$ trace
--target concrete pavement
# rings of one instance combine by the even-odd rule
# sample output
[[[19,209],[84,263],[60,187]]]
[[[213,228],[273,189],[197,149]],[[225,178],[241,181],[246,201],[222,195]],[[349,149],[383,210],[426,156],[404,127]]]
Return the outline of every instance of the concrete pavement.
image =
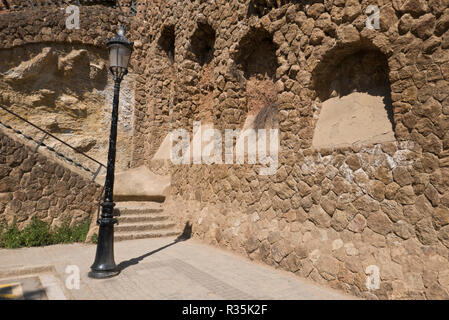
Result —
[[[126,241],[115,243],[115,260],[121,270],[121,274],[111,279],[96,280],[88,278],[87,274],[94,259],[96,246],[91,244],[56,245],[47,247],[12,249],[0,249],[0,281],[14,283],[31,276],[37,276],[46,290],[48,299],[214,299],[236,300],[257,299],[352,299],[354,298],[332,289],[322,287],[307,280],[299,278],[289,273],[260,264],[221,249],[203,244],[193,239],[176,243],[173,238],[157,238]]]

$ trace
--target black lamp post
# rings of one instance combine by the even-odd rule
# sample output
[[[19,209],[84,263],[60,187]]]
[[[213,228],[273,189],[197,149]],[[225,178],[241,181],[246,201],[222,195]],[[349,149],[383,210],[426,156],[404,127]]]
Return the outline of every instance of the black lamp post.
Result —
[[[128,64],[133,48],[133,42],[128,42],[125,36],[125,32],[124,27],[120,26],[117,33],[113,38],[108,40],[107,45],[109,50],[110,70],[114,79],[114,93],[108,156],[107,171],[105,183],[105,191],[104,202],[101,204],[102,210],[101,218],[96,222],[99,224],[99,235],[95,260],[88,275],[90,278],[105,278],[115,276],[121,271],[117,269],[114,258],[114,225],[118,221],[114,218],[113,211],[115,204],[113,200],[114,176],[115,164],[118,112],[120,87],[120,83],[128,71]]]

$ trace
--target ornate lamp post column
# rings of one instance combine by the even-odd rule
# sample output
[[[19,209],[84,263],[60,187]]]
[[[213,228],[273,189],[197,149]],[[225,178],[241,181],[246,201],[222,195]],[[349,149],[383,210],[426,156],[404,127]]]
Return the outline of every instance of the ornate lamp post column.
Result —
[[[118,110],[119,102],[120,84],[123,78],[128,72],[128,65],[133,48],[133,42],[128,42],[125,36],[125,32],[124,27],[120,26],[117,33],[113,38],[108,40],[107,45],[109,49],[110,69],[114,79],[114,93],[108,156],[107,171],[105,183],[105,191],[104,202],[101,204],[102,210],[101,218],[96,222],[99,224],[99,235],[95,260],[88,275],[90,278],[105,278],[115,276],[121,271],[117,269],[114,258],[114,225],[117,221],[113,215],[113,211],[115,204],[113,201],[114,175],[115,167],[116,149]]]

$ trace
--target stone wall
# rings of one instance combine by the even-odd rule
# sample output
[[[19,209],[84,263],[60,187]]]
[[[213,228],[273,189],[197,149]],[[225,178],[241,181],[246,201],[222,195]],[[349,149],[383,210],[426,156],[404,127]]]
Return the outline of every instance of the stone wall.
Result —
[[[209,243],[233,250],[254,259],[361,297],[377,299],[414,298],[418,299],[449,298],[449,225],[448,136],[447,132],[449,109],[449,3],[445,0],[395,0],[286,1],[275,5],[270,1],[139,1],[133,36],[140,44],[134,56],[137,74],[135,139],[133,165],[150,164],[153,156],[171,128],[183,128],[191,132],[194,120],[213,123],[220,130],[242,128],[247,121],[255,102],[275,113],[280,133],[279,169],[272,177],[259,175],[259,165],[181,165],[172,167],[172,190],[167,204],[182,226],[189,221],[193,226],[193,235]],[[381,74],[387,74],[389,87],[382,93],[392,109],[383,111],[393,133],[386,139],[319,148],[311,146],[323,103],[335,94],[343,97],[354,84],[342,82],[336,75],[352,76],[351,70],[338,71],[339,63],[364,52],[373,52],[384,65]],[[377,31],[366,27],[368,5],[378,5],[380,9],[380,27]],[[366,93],[361,72],[356,75],[355,92]],[[276,94],[253,100],[253,92],[269,92],[273,86]],[[275,54],[257,51],[257,45],[263,45]]]
[[[135,93],[132,166],[153,165],[152,159],[171,130],[179,127],[192,132],[195,120],[222,130],[244,128],[278,128],[280,144],[278,169],[275,175],[259,175],[260,165],[171,165],[172,189],[166,204],[181,227],[188,223],[193,224],[193,235],[205,241],[349,293],[372,299],[414,298],[418,299],[449,298],[448,248],[449,244],[448,118],[449,114],[449,0],[331,0],[315,1],[218,0],[214,1],[137,0],[137,16],[129,20],[116,10],[99,6],[81,7],[81,30],[66,30],[64,10],[46,9],[4,13],[0,22],[0,49],[10,49],[29,44],[51,43],[89,45],[103,48],[105,39],[112,36],[118,21],[130,25],[130,37],[135,43],[132,66],[136,84]],[[365,94],[381,98],[386,107],[372,114],[382,113],[385,126],[360,140],[353,136],[325,147],[313,142],[322,112],[331,99],[348,97],[352,94]],[[380,29],[367,28],[367,7],[376,4],[380,9]],[[373,83],[381,84],[381,93],[369,90]]]
[[[3,11],[0,20],[1,89],[0,103],[32,121],[101,161],[106,162],[107,142],[110,123],[110,109],[112,105],[112,88],[105,61],[107,57],[106,40],[114,36],[118,24],[129,26],[129,15],[121,13],[117,8],[106,7],[83,1],[80,7],[80,29],[67,29],[66,24],[66,3],[34,1],[38,6],[31,8],[22,2],[10,1],[11,11]],[[15,142],[2,133],[1,171],[0,182],[1,190],[0,223],[11,223],[14,216],[22,229],[34,215],[56,226],[66,219],[72,224],[96,214],[100,190],[98,186],[90,182],[91,177],[71,165],[67,165],[41,148],[39,154],[31,152],[36,146],[25,147],[19,142]],[[120,117],[118,159],[119,169],[128,167],[132,144],[133,110],[133,69],[123,84]],[[1,120],[28,134],[37,141],[43,134],[34,130],[1,111]],[[99,165],[76,155],[73,151],[61,145],[54,148],[95,172]],[[47,145],[54,145],[54,139],[45,139]]]
[[[68,43],[79,43],[96,46],[103,48],[107,38],[113,37],[116,31],[118,22],[128,25],[128,20],[127,16],[122,14],[116,9],[97,5],[80,7],[80,29],[70,29],[66,28],[66,19],[70,15],[65,13],[66,5],[60,6],[53,5],[34,9],[23,9],[23,10],[4,13],[0,22],[0,48],[10,48],[24,44],[45,42]]]
[[[33,0],[29,1],[13,0],[2,0],[0,3],[0,8],[7,7],[11,10],[16,11],[27,9],[37,9],[60,6],[61,7],[67,5],[80,5],[84,6],[99,5],[114,7],[117,1],[115,0],[49,0]],[[120,0],[121,6],[129,6],[131,0]]]
[[[33,150],[31,146],[27,146],[7,134],[1,128],[0,136],[0,225],[10,225],[15,220],[20,229],[27,225],[33,217],[37,218],[48,223],[53,227],[66,223],[72,225],[84,221],[97,213],[98,201],[101,187],[48,157]]]

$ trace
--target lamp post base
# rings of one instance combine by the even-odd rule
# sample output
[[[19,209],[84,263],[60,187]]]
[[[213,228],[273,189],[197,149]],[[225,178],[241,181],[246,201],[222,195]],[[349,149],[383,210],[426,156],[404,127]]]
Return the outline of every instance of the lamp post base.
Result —
[[[108,278],[118,275],[120,271],[116,265],[114,259],[114,224],[118,222],[113,218],[103,217],[97,222],[100,224],[96,254],[95,260],[88,275],[91,278],[97,279]],[[110,214],[114,206],[114,203],[106,201],[102,204],[104,212],[107,209],[106,214]]]
[[[119,274],[121,272],[118,270],[113,270],[101,271],[93,270],[88,273],[88,277],[90,278],[97,279],[101,279],[110,278],[115,276]]]

